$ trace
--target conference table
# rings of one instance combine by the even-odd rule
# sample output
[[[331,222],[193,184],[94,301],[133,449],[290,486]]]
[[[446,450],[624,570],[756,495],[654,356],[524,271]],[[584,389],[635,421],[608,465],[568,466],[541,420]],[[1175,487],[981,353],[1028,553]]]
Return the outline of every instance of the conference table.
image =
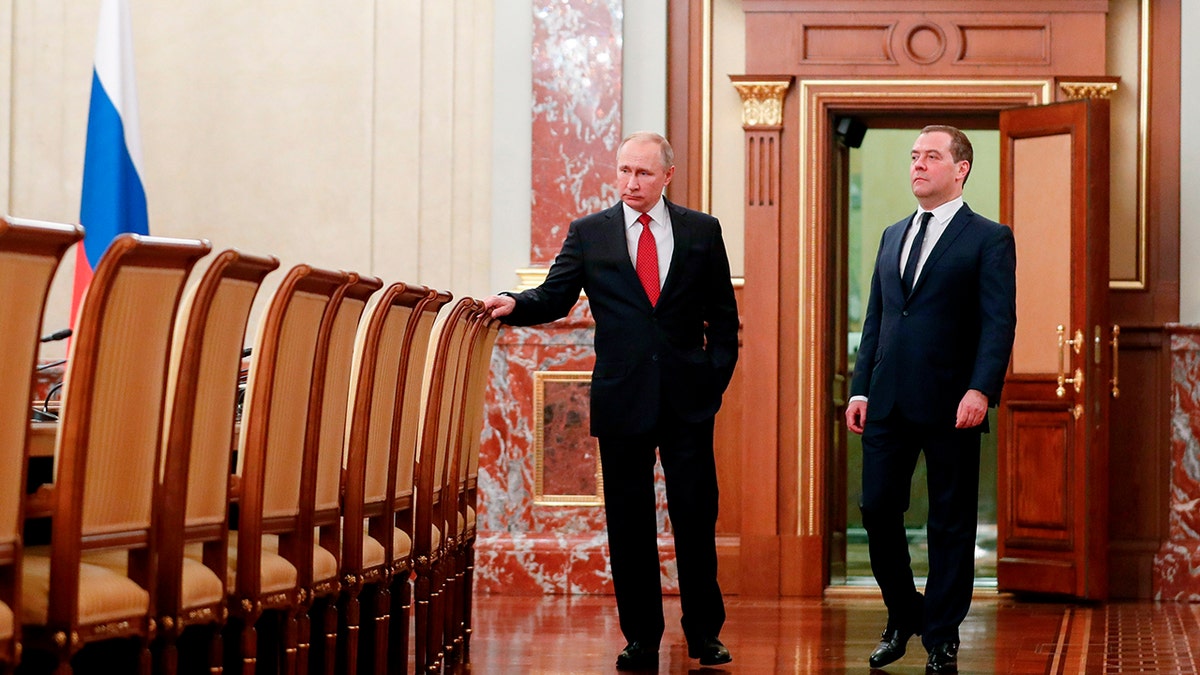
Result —
[[[31,423],[29,435],[29,447],[30,457],[53,457],[58,424],[52,421],[36,421]]]

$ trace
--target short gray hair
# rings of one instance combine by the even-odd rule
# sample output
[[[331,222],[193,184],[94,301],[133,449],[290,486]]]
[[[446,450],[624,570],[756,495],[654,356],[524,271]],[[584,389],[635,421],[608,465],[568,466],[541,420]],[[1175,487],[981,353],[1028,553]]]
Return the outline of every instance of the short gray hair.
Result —
[[[674,155],[672,147],[665,137],[655,132],[643,131],[638,131],[630,134],[623,139],[617,150],[618,156],[624,145],[632,141],[639,142],[649,142],[657,144],[659,147],[664,170],[669,169],[674,163]]]

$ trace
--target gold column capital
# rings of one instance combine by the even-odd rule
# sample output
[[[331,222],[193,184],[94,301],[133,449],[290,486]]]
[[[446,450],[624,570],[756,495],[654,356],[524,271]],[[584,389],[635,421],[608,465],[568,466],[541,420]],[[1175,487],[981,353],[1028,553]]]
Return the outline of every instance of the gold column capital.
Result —
[[[745,130],[781,127],[783,120],[783,101],[793,80],[792,75],[729,75],[733,85],[741,97],[743,106],[742,123]]]
[[[1083,78],[1056,78],[1056,83],[1066,100],[1103,99],[1111,99],[1119,87],[1119,77],[1087,77]]]

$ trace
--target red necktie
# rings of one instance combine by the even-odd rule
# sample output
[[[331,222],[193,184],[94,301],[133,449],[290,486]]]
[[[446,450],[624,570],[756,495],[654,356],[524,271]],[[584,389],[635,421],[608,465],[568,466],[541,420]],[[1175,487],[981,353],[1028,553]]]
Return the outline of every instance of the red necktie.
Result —
[[[660,294],[659,281],[659,270],[657,248],[655,240],[650,228],[651,217],[643,212],[637,221],[642,225],[642,231],[638,242],[636,262],[636,272],[652,305],[656,304]]]

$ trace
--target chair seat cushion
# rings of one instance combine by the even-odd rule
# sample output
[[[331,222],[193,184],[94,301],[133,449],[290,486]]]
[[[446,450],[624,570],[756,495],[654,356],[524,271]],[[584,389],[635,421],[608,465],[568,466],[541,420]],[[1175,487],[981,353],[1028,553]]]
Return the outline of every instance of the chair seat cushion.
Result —
[[[149,609],[149,592],[123,574],[103,566],[82,562],[80,566],[79,596],[77,608],[81,624],[95,624],[132,617],[145,616]],[[21,619],[24,624],[44,625],[48,622],[50,571],[50,548],[46,546],[26,548],[23,563],[23,573]]]
[[[183,562],[181,584],[181,607],[188,609],[216,604],[224,601],[226,596],[221,581],[217,575],[201,562],[197,553],[196,558],[184,557]],[[127,554],[121,550],[111,550],[85,554],[83,559],[87,563],[105,567],[122,575],[127,575]]]
[[[293,565],[275,552],[269,551],[264,547],[261,557],[259,590],[263,593],[271,593],[295,588],[297,583],[297,572]],[[230,530],[226,578],[226,592],[232,594],[236,589],[237,552],[237,532]],[[197,561],[202,560],[202,545],[197,543],[185,546],[185,556]]]
[[[0,640],[6,640],[11,638],[14,633],[14,614],[10,607],[0,600]]]
[[[362,565],[364,570],[370,569],[384,564],[385,560],[385,553],[384,546],[375,538],[364,532],[362,540]]]
[[[412,541],[410,536],[400,528],[394,528],[393,539],[393,547],[394,557],[398,559],[410,557],[412,553]],[[440,532],[438,536],[440,540]]]
[[[334,554],[318,544],[314,543],[313,548],[313,561],[312,578],[314,582],[321,582],[336,577],[338,570],[338,563]],[[278,554],[279,538],[275,535],[263,535],[263,550]]]

